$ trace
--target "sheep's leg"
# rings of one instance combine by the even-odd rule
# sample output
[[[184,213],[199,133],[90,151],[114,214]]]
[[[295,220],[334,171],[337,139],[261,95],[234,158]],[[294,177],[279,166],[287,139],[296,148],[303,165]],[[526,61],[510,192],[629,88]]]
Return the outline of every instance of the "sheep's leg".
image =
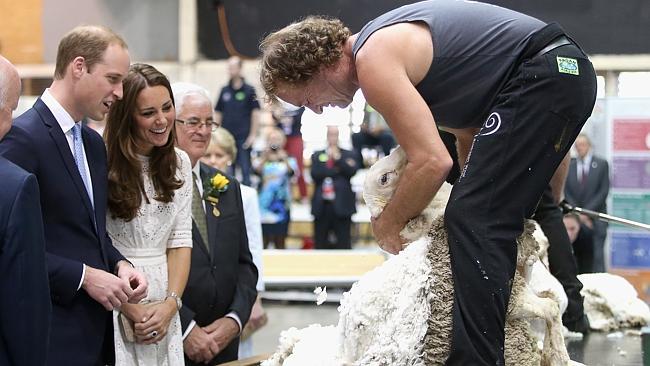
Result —
[[[535,255],[530,255],[526,260],[524,264],[523,277],[526,283],[530,283],[530,280],[532,276],[532,271],[534,264],[538,259]]]
[[[537,317],[544,319],[546,323],[546,333],[544,341],[544,348],[542,352],[542,365],[567,365],[569,361],[569,357],[563,340],[561,316],[559,312],[559,306],[556,301],[550,298],[543,298],[538,296],[526,285],[522,292],[521,306],[516,313],[516,317],[522,317],[526,318]]]
[[[547,332],[545,337],[544,346],[542,353],[542,366],[550,366],[569,365],[570,359],[563,338],[563,331],[561,318],[559,314],[559,309],[556,302],[553,307],[558,308],[556,318],[550,321],[547,320]]]

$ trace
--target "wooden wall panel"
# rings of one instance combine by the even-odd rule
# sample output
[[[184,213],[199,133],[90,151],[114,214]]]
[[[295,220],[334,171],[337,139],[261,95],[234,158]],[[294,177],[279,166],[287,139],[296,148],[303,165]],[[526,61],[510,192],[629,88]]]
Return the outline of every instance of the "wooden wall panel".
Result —
[[[0,22],[0,53],[15,64],[36,63],[43,63],[42,0],[0,0],[0,17],[3,19]]]

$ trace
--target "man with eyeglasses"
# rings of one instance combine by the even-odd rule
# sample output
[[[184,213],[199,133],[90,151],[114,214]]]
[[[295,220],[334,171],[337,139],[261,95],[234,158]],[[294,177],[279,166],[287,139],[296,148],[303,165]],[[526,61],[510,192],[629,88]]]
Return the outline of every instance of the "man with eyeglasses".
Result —
[[[185,125],[189,130],[195,131],[203,128],[207,128],[212,132],[216,131],[220,127],[219,123],[214,121],[211,117],[204,120],[196,119],[192,118],[187,120],[175,119],[175,122]]]
[[[239,337],[242,327],[248,320],[257,295],[256,286],[258,274],[250,253],[244,218],[240,186],[234,178],[230,177],[227,189],[219,194],[217,203],[206,202],[202,197],[204,184],[217,174],[227,175],[198,161],[206,152],[210,142],[211,132],[219,128],[219,123],[214,121],[212,106],[207,91],[197,85],[186,83],[174,83],[172,87],[176,104],[177,118],[175,124],[177,140],[177,147],[187,152],[192,164],[194,183],[192,208],[193,228],[193,243],[190,273],[180,312],[186,365],[217,364],[236,360],[238,355]]]

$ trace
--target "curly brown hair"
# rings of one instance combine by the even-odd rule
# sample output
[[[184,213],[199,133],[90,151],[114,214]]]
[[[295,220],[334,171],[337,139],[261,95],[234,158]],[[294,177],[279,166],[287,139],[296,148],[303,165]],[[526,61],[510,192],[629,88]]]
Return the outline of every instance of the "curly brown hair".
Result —
[[[128,222],[135,218],[144,198],[148,204],[149,200],[145,192],[142,171],[142,164],[136,153],[136,142],[135,138],[137,131],[135,116],[137,104],[137,98],[141,91],[147,87],[162,86],[168,90],[173,104],[173,94],[169,81],[165,76],[152,66],[145,64],[133,64],[123,83],[123,98],[115,102],[109,112],[104,135],[107,147],[108,169],[108,209],[114,217],[120,218]],[[164,146],[154,147],[149,158],[150,175],[156,194],[153,198],[161,202],[171,202],[174,196],[174,190],[179,189],[183,182],[176,177],[177,163],[177,155],[174,148],[175,132],[173,121],[169,121],[170,134],[168,140]]]
[[[330,66],[340,60],[343,54],[342,46],[351,35],[350,31],[339,19],[316,16],[310,16],[267,36],[260,44],[260,49],[262,53],[260,77],[261,83],[269,101],[275,101],[278,83],[285,83],[289,85],[300,85],[305,83],[322,68]]]

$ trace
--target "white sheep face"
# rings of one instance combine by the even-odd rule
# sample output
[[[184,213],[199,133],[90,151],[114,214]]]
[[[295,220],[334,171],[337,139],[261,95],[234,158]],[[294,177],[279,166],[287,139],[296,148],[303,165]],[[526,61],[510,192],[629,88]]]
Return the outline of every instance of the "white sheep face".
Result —
[[[393,195],[407,162],[406,154],[401,147],[398,147],[387,156],[379,160],[371,167],[366,175],[364,186],[364,199],[372,217],[378,217],[391,199]],[[452,187],[449,183],[444,182],[433,199],[419,215],[409,220],[409,221],[400,233],[401,237],[409,242],[417,239],[427,234],[434,220],[444,213],[445,208],[451,192]]]
[[[406,156],[402,148],[398,146],[389,155],[384,157],[371,166],[366,175],[363,194],[364,199],[370,211],[372,217],[378,217],[386,206],[393,194],[403,170],[407,162]]]

